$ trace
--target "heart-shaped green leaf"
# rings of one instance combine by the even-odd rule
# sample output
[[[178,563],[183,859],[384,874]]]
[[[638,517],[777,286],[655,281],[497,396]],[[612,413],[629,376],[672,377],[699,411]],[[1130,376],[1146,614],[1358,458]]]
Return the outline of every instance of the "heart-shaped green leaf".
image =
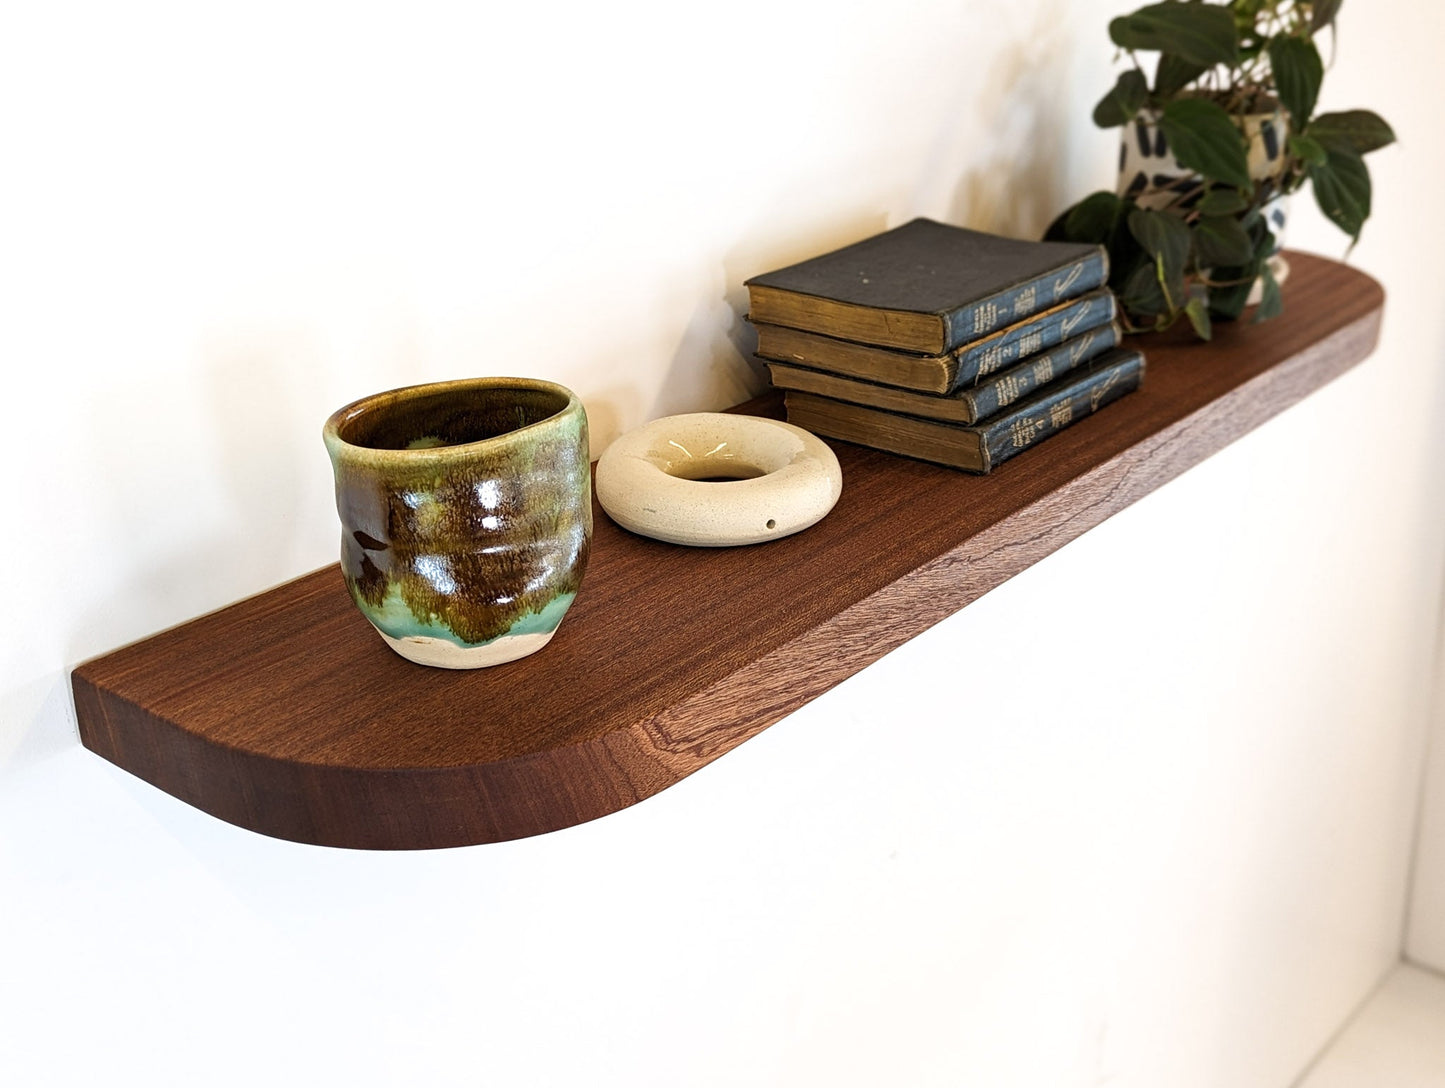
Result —
[[[1172,96],[1187,86],[1208,70],[1208,66],[1194,63],[1174,54],[1167,52],[1161,55],[1155,77],[1155,93],[1165,97]]]
[[[1069,212],[1064,225],[1064,236],[1070,241],[1098,244],[1106,243],[1112,234],[1123,207],[1123,200],[1112,192],[1099,191],[1083,199]]]
[[[1283,311],[1282,297],[1280,286],[1269,265],[1265,263],[1261,269],[1262,295],[1253,319],[1253,323],[1263,322],[1279,315]]]
[[[1326,163],[1309,167],[1308,172],[1320,210],[1333,222],[1357,241],[1363,225],[1370,213],[1371,197],[1371,184],[1368,169],[1359,153],[1350,148],[1332,146],[1328,149]]]
[[[1261,263],[1269,257],[1274,255],[1279,250],[1279,241],[1276,235],[1267,228],[1267,220],[1262,218],[1249,229],[1250,236],[1253,244],[1253,251],[1256,262]]]
[[[1322,165],[1326,160],[1326,149],[1321,143],[1308,134],[1289,136],[1288,141],[1288,147],[1294,155],[1309,165]]]
[[[1390,126],[1378,115],[1368,110],[1353,110],[1321,114],[1313,119],[1308,128],[1308,134],[1324,145],[1344,145],[1363,155],[1394,142],[1396,137]]]
[[[1204,99],[1186,98],[1170,102],[1161,115],[1159,124],[1176,158],[1182,165],[1198,172],[1206,178],[1241,188],[1252,188],[1244,139],[1226,111],[1216,103]]]
[[[1311,33],[1317,32],[1333,23],[1342,4],[1342,0],[1313,0],[1311,7]]]
[[[1179,218],[1168,213],[1135,207],[1129,214],[1128,222],[1129,231],[1154,261],[1157,277],[1171,309],[1182,305],[1184,292],[1184,273],[1191,246],[1190,228]]]
[[[1229,321],[1238,319],[1244,311],[1256,274],[1253,268],[1240,268],[1229,270],[1227,276],[1224,270],[1215,270],[1215,275],[1226,281],[1209,289],[1209,308],[1212,315],[1217,319]]]
[[[1138,69],[1129,69],[1120,74],[1114,86],[1097,105],[1093,113],[1094,123],[1102,128],[1116,127],[1134,119],[1147,100],[1149,91],[1144,75]]]
[[[1304,129],[1314,110],[1323,76],[1323,62],[1313,42],[1303,37],[1284,36],[1274,38],[1269,42],[1268,51],[1277,91],[1281,102],[1290,114],[1292,130],[1298,132]]]
[[[1171,309],[1161,287],[1154,263],[1146,260],[1138,265],[1127,277],[1120,295],[1120,303],[1131,316],[1152,320],[1159,315],[1170,313]]]
[[[1238,220],[1230,216],[1202,216],[1193,229],[1194,249],[1201,267],[1237,266],[1246,263],[1254,256],[1254,245],[1248,233]]]
[[[1209,67],[1219,63],[1234,64],[1238,57],[1238,44],[1233,17],[1227,7],[1212,4],[1166,1],[1145,6],[1132,14],[1113,19],[1109,28],[1111,39],[1122,48],[1170,53],[1198,65]]]
[[[1193,296],[1185,307],[1185,312],[1197,336],[1201,339],[1207,341],[1212,338],[1212,325],[1207,301],[1205,297]]]
[[[1213,186],[1207,190],[1197,206],[1197,210],[1204,216],[1216,216],[1235,215],[1248,207],[1248,201],[1238,189],[1225,186]]]

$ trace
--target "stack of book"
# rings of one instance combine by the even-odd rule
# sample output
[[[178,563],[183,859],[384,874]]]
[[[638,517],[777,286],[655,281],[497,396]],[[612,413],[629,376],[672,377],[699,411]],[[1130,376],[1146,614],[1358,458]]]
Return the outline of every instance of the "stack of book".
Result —
[[[758,332],[757,354],[770,367],[773,383],[784,390],[788,420],[817,434],[981,473],[1140,386],[1145,366],[1142,353],[1120,349],[1115,300],[1105,285],[1109,266],[1102,246],[1008,239],[917,218],[909,223],[839,250],[748,280],[750,317]]]

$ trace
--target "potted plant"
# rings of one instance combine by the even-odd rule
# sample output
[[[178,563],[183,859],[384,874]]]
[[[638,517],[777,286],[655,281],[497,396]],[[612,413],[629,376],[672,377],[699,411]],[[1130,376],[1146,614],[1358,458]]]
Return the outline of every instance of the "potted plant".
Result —
[[[1103,128],[1122,127],[1120,191],[1093,193],[1059,215],[1045,237],[1105,244],[1111,259],[1110,285],[1118,296],[1126,328],[1133,332],[1167,328],[1185,315],[1200,338],[1209,339],[1212,320],[1239,318],[1254,293],[1258,303],[1255,320],[1265,320],[1281,311],[1278,256],[1283,200],[1309,180],[1322,212],[1356,242],[1370,213],[1371,183],[1363,156],[1394,141],[1392,128],[1373,111],[1314,112],[1325,68],[1315,37],[1333,28],[1343,0],[1165,0],[1112,20],[1109,36],[1131,63],[1094,110],[1094,121]],[[1140,58],[1151,53],[1152,81]]]

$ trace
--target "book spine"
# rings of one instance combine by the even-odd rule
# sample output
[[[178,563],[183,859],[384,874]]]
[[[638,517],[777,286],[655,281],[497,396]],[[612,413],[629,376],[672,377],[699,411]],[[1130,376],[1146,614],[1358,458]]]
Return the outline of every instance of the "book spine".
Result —
[[[951,351],[1041,311],[1101,286],[1107,280],[1108,266],[1107,254],[1101,246],[1091,255],[1065,267],[1005,289],[979,301],[944,314],[944,351]]]
[[[1139,351],[1116,351],[1098,359],[1088,372],[1070,381],[1063,381],[981,427],[986,472],[1026,449],[1139,387],[1144,372],[1144,357]]]
[[[1118,324],[1107,324],[1071,338],[1046,351],[1031,356],[1001,372],[980,379],[975,387],[958,396],[968,406],[968,422],[984,420],[998,411],[1018,401],[1031,392],[1118,345],[1121,334]]]
[[[965,346],[955,354],[958,364],[953,380],[953,391],[976,382],[1040,351],[1053,347],[1066,340],[1112,321],[1116,313],[1115,296],[1106,289],[1092,292],[1064,306],[1052,308],[975,344]]]

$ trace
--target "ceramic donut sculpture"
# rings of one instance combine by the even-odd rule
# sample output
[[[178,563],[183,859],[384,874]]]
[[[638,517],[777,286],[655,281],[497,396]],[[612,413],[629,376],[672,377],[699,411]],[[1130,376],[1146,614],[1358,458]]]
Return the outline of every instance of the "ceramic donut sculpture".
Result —
[[[596,491],[599,503],[612,519],[631,532],[678,544],[715,547],[760,543],[789,535],[814,525],[832,509],[841,494],[842,478],[836,455],[819,438],[791,424],[761,417],[718,413],[691,413],[660,418],[615,440],[597,462]]]

